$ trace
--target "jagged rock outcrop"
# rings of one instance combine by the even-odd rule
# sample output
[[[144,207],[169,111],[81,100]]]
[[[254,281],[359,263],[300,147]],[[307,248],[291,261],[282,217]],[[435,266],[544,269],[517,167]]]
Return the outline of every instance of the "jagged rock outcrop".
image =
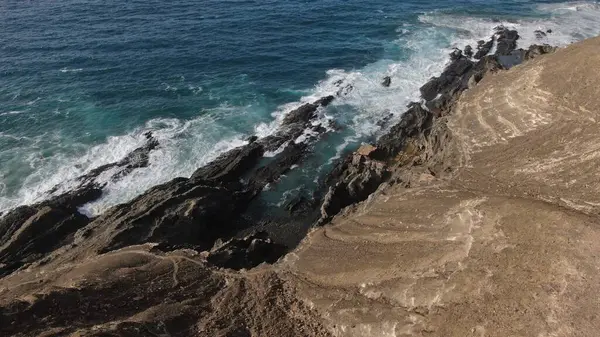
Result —
[[[160,144],[150,133],[145,134],[146,144],[136,149],[118,162],[101,166],[78,178],[78,184],[73,190],[36,205],[19,207],[0,218],[0,275],[6,275],[19,268],[43,258],[58,247],[71,246],[87,252],[104,253],[131,245],[153,242],[158,243],[160,248],[167,250],[182,247],[192,248],[200,251],[210,249],[217,239],[231,237],[239,230],[249,225],[242,215],[250,203],[267,185],[276,181],[294,165],[300,161],[307,149],[307,144],[292,142],[310,126],[318,108],[329,104],[335,96],[326,96],[312,103],[306,104],[290,112],[283,120],[282,127],[275,136],[260,140],[250,139],[249,143],[224,153],[213,161],[195,171],[190,178],[177,178],[149,190],[127,203],[113,207],[94,219],[89,219],[78,211],[79,207],[100,197],[103,185],[96,180],[100,174],[110,169],[116,169],[111,179],[118,179],[136,168],[148,165],[148,154]],[[264,152],[284,146],[283,150],[271,160],[261,165]]]
[[[465,46],[464,51],[465,56],[469,58],[472,58],[474,54],[472,47],[470,45],[466,45],[468,46]]]
[[[217,241],[207,256],[207,261],[211,264],[216,266],[238,270],[252,268],[262,263],[273,263],[283,255],[286,250],[285,246],[273,242],[269,237],[267,232],[261,231],[242,238],[233,238],[226,242]]]
[[[517,45],[517,41],[520,37],[516,30],[511,30],[501,26],[495,28],[496,32],[494,36],[496,42],[496,50],[495,55],[509,55],[512,51],[516,49]]]
[[[494,43],[493,39],[486,41],[482,40],[478,41],[477,51],[474,56],[475,59],[480,59],[485,56],[488,55],[492,48]]]
[[[375,150],[368,156],[362,156],[355,153],[348,156],[338,163],[328,177],[326,184],[328,188],[321,206],[322,216],[318,223],[325,223],[340,210],[345,207],[364,200],[392,175],[388,173],[393,166],[396,171],[398,165],[412,165],[420,163],[414,160],[430,145],[428,140],[430,129],[435,119],[442,117],[451,111],[451,107],[465,90],[476,86],[487,73],[508,69],[525,61],[555,51],[556,47],[532,45],[528,50],[516,49],[516,42],[519,38],[517,31],[498,26],[490,41],[480,41],[477,54],[473,57],[480,60],[474,62],[459,49],[455,49],[450,55],[450,62],[440,76],[433,78],[420,88],[424,104],[414,102],[409,105],[401,120],[377,141]],[[488,55],[495,41],[498,45],[494,55]]]
[[[386,76],[383,78],[382,85],[382,86],[387,87],[389,87],[390,86],[392,81],[390,76]]]
[[[334,96],[326,96],[312,103],[307,103],[288,113],[284,118],[280,129],[273,135],[268,136],[258,140],[258,142],[264,147],[265,151],[273,151],[277,150],[287,142],[293,141],[303,134],[311,126],[309,122],[316,117],[317,111],[320,107],[325,107],[331,103],[335,98]]]
[[[64,194],[43,202],[29,206],[20,206],[9,212],[0,218],[0,278],[25,265],[44,257],[48,253],[60,247],[71,243],[75,232],[89,223],[89,219],[78,212],[78,207],[90,201],[97,199],[101,194],[101,190],[91,186],[87,186],[81,189]]]
[[[362,145],[364,146],[351,156],[349,156],[331,172],[326,181],[330,186],[323,200],[321,207],[321,216],[320,223],[326,222],[339,212],[341,209],[354,203],[365,199],[378,188],[380,184],[388,178],[390,172],[387,172],[385,163],[372,158],[371,155],[377,150],[369,145]]]
[[[292,291],[272,271],[250,277],[222,272],[219,268],[239,269],[252,268],[264,262],[273,263],[286,252],[287,247],[274,242],[265,231],[236,239],[236,233],[253,225],[244,215],[246,209],[266,185],[274,183],[295,164],[299,162],[308,149],[307,144],[294,142],[311,124],[319,108],[330,103],[334,97],[329,96],[295,110],[283,119],[282,128],[270,139],[250,139],[247,144],[223,154],[194,173],[191,178],[177,178],[149,190],[129,202],[112,207],[99,216],[91,219],[79,213],[78,208],[100,196],[103,188],[95,179],[109,169],[116,169],[114,180],[136,168],[148,165],[148,153],[158,145],[151,134],[147,134],[148,142],[119,162],[100,167],[79,178],[79,185],[72,191],[35,205],[18,207],[0,218],[0,302],[0,335],[73,334],[91,336],[143,336],[166,333],[172,336],[206,335],[215,336],[262,335],[293,336],[300,335],[329,336],[319,323],[313,320],[311,311],[291,295]],[[273,159],[263,160],[263,153],[284,147]],[[236,318],[224,320],[229,311],[235,312]],[[32,294],[27,301],[21,300],[25,294]],[[259,323],[256,315],[262,315]]]

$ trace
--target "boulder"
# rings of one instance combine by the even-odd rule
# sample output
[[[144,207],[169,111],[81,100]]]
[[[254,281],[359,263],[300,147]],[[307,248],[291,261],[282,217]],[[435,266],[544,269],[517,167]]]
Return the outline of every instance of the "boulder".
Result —
[[[387,87],[389,87],[391,84],[391,78],[390,76],[386,76],[383,78],[382,85],[382,86]]]
[[[545,44],[543,45],[531,45],[525,53],[524,58],[526,60],[530,60],[542,55],[555,52],[555,51],[559,48]]]
[[[466,45],[464,49],[464,55],[469,58],[472,58],[474,54],[473,49],[470,45]]]
[[[537,39],[542,39],[547,36],[547,33],[543,31],[539,30],[535,30],[534,33]]]
[[[433,113],[425,109],[418,103],[411,103],[399,122],[390,129],[391,130],[379,138],[374,149],[368,147],[369,156],[382,161],[393,157],[405,148],[406,143],[409,138],[423,133],[431,125],[433,118]]]
[[[210,251],[207,257],[207,261],[214,266],[238,270],[252,268],[262,263],[274,263],[285,253],[286,247],[282,245],[275,243],[270,239],[267,232],[261,231],[242,238],[233,238],[226,242],[218,241]]]
[[[474,58],[476,59],[480,59],[489,54],[493,46],[494,41],[495,40],[491,39],[487,41],[488,42],[482,40],[478,42],[478,51],[475,53]]]
[[[519,39],[519,35],[517,31],[508,29],[502,26],[495,27],[496,32],[495,37],[497,44],[495,55],[510,55],[511,52],[516,49],[517,45],[517,40]]]
[[[460,84],[462,77],[473,67],[474,63],[462,55],[461,57],[452,61],[445,69],[439,77],[434,77],[420,88],[421,96],[427,101],[433,100],[439,95],[455,91]]]
[[[328,221],[341,210],[348,206],[366,199],[371,194],[376,191],[380,184],[386,180],[389,176],[385,163],[370,158],[357,152],[349,156],[334,169],[328,178],[330,186],[323,200],[321,207],[321,217],[318,223],[323,224]]]
[[[455,49],[449,54],[451,60],[454,61],[455,61],[461,58],[463,55],[461,50],[457,48],[453,48]]]

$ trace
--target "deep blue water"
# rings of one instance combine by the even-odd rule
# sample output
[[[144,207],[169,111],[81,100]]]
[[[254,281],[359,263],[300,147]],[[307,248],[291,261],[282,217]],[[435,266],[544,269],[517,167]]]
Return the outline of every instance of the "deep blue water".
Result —
[[[62,1],[0,1],[0,210],[48,197],[44,192],[99,165],[119,159],[143,142],[143,132],[153,129],[162,146],[152,154],[151,165],[118,182],[110,183],[105,198],[88,208],[95,212],[130,198],[152,186],[178,176],[189,176],[193,170],[230,148],[241,144],[249,134],[265,135],[277,128],[278,118],[298,104],[329,93],[335,80],[342,79],[356,88],[349,96],[336,102],[323,113],[322,119],[334,119],[342,130],[329,132],[315,147],[310,159],[284,179],[271,195],[274,203],[281,200],[284,190],[309,186],[327,171],[332,159],[381,133],[376,121],[391,112],[398,119],[408,101],[418,99],[418,86],[443,68],[448,51],[490,36],[493,27],[501,23],[519,28],[523,45],[535,42],[534,29],[551,28],[554,32],[544,42],[562,45],[600,34],[600,6],[594,2],[569,3],[553,1],[455,1],[328,0],[318,1],[281,0],[239,1],[211,0],[195,1]],[[384,75],[392,76],[392,86],[384,89],[379,83]]]

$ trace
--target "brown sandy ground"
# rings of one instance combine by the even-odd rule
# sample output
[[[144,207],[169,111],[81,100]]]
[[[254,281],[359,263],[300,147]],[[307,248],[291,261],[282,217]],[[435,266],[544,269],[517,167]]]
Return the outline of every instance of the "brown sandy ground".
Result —
[[[336,217],[330,226],[313,231],[296,251],[287,256],[281,267],[299,287],[300,297],[321,313],[328,328],[337,336],[600,336],[600,139],[600,38],[594,38],[502,72],[488,75],[475,87],[466,91],[448,116],[438,119],[413,166],[401,168],[395,173],[403,184],[383,186],[366,201]],[[433,175],[441,166],[445,173]]]

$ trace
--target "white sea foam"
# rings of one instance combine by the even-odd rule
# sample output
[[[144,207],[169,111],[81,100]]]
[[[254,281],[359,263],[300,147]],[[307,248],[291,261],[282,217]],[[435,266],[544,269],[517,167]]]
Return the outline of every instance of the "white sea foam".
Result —
[[[67,67],[60,69],[60,72],[63,73],[68,73],[79,72],[83,71],[83,68],[65,68]]]
[[[277,155],[283,152],[284,149],[288,146],[289,142],[284,142],[279,148],[273,151],[269,151],[265,152],[263,156],[269,158],[275,157]]]
[[[435,13],[424,14],[419,17],[420,25],[402,25],[398,29],[398,39],[393,42],[409,56],[401,61],[381,60],[355,70],[333,69],[299,101],[283,105],[273,113],[271,122],[255,124],[254,132],[259,138],[275,133],[286,114],[298,107],[327,95],[334,95],[349,83],[353,88],[332,102],[333,109],[320,109],[315,123],[328,128],[332,119],[345,128],[347,136],[336,149],[338,157],[350,146],[368,137],[373,137],[383,132],[379,122],[391,115],[390,126],[401,116],[409,102],[419,100],[419,87],[431,77],[440,74],[448,60],[447,56],[453,47],[463,48],[468,44],[475,46],[478,40],[486,39],[493,34],[493,28],[500,24],[517,29],[520,35],[519,46],[524,47],[534,43],[547,43],[561,46],[600,34],[600,5],[595,2],[569,2],[569,3],[541,5],[537,9],[549,17],[544,19],[526,19],[508,22],[497,22],[481,18]],[[84,214],[95,215],[116,204],[127,201],[149,188],[178,176],[189,176],[196,169],[229,149],[245,144],[245,135],[221,125],[215,116],[222,118],[239,114],[249,108],[224,105],[218,108],[218,114],[209,114],[187,121],[176,119],[155,119],[125,135],[109,137],[105,142],[83,151],[77,156],[67,156],[59,153],[46,159],[35,151],[26,156],[34,171],[25,181],[20,191],[11,197],[4,195],[6,187],[0,188],[0,211],[22,204],[32,203],[48,197],[47,191],[61,182],[64,189],[69,188],[68,181],[100,165],[120,160],[129,152],[145,143],[144,133],[151,129],[161,146],[150,153],[150,166],[134,170],[130,175],[114,182],[108,181],[102,199],[82,207]],[[539,40],[534,33],[537,29],[553,31]],[[391,76],[390,87],[381,86],[383,76]],[[295,142],[305,141],[312,134],[306,133]],[[192,91],[200,93],[202,88],[188,87]],[[83,70],[63,68],[64,72]],[[1,133],[0,137],[11,137]],[[173,90],[167,86],[165,90]]]
[[[596,2],[568,2],[566,3],[538,5],[537,10],[542,14],[550,15],[549,17],[534,19],[524,19],[513,21],[497,21],[489,19],[443,14],[426,14],[419,17],[421,22],[436,26],[449,28],[470,33],[468,35],[460,34],[454,38],[453,47],[462,48],[468,44],[475,46],[478,40],[486,39],[493,34],[493,28],[499,25],[518,30],[520,38],[517,42],[518,47],[525,48],[532,44],[545,43],[558,46],[565,46],[571,43],[599,35],[600,31],[600,4]],[[535,30],[547,31],[549,29],[553,32],[540,39],[536,35]]]
[[[0,113],[0,116],[2,116],[15,115],[24,113],[24,111],[11,110],[13,111],[9,111]]]

